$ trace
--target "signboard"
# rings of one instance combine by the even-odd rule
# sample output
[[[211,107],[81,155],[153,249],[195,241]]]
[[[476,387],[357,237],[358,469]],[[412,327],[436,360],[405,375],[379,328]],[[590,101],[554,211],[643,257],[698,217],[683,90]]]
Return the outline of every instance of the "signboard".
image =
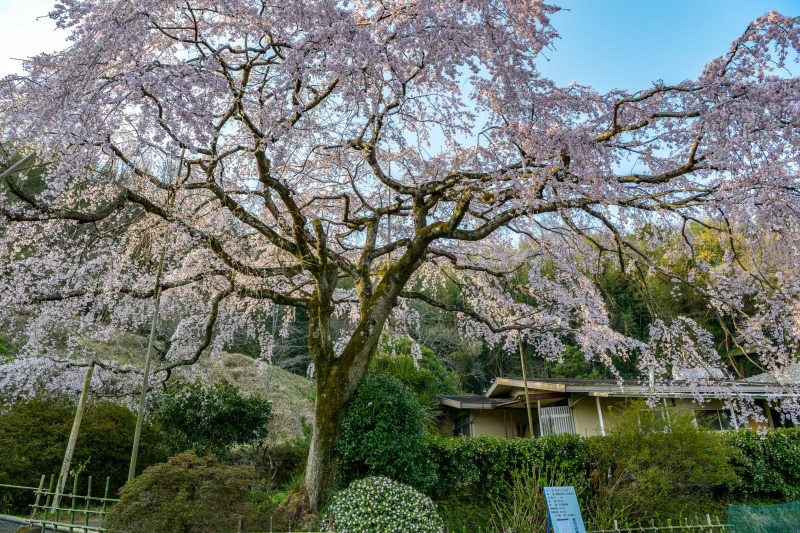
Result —
[[[585,525],[583,521],[574,487],[545,487],[544,492],[548,509],[548,533],[550,530],[550,524],[552,524],[554,533],[586,533]]]

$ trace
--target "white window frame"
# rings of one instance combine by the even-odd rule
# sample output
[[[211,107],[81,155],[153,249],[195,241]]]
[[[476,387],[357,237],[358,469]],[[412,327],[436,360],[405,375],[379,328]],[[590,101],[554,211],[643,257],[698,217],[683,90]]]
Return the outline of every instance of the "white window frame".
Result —
[[[463,435],[468,437],[472,437],[471,417],[471,413],[466,413],[456,418],[453,422],[453,436]],[[466,432],[464,431],[466,428]]]
[[[712,427],[707,428],[716,431],[734,431],[738,429],[736,421],[733,414],[728,409],[723,408],[721,409],[694,409],[695,413],[695,420],[697,421],[699,413],[715,413],[717,418],[717,424],[719,425],[719,429]],[[728,416],[728,427],[723,427],[721,415],[722,412],[727,412]]]

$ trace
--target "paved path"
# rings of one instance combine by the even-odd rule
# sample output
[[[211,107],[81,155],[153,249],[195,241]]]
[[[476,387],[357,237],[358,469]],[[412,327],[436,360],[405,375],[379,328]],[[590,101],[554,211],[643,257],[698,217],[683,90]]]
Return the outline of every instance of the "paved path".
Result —
[[[23,524],[2,520],[0,520],[0,533],[14,533],[17,529],[23,525]]]

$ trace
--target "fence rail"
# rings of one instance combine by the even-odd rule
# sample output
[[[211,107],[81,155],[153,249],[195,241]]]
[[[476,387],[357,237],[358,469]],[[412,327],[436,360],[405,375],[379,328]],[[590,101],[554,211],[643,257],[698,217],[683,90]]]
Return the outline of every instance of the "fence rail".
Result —
[[[708,513],[704,524],[699,517],[695,517],[694,520],[682,520],[674,525],[669,519],[666,526],[656,526],[654,521],[650,521],[650,526],[628,527],[620,527],[616,521],[614,521],[614,527],[610,529],[593,530],[586,533],[643,533],[645,532],[686,531],[698,533],[718,533],[731,531],[731,524],[722,523],[717,516],[715,524]]]
[[[45,489],[46,476],[42,474],[39,487],[29,487],[0,484],[0,488],[20,489],[33,491],[35,497],[34,502],[31,506],[31,516],[25,519],[29,526],[71,533],[102,533],[106,531],[104,527],[105,517],[108,503],[117,503],[120,500],[108,497],[110,478],[106,477],[104,490],[101,497],[92,495],[92,476],[88,476],[86,494],[78,494],[79,475],[74,476],[72,492],[64,493],[56,490],[57,484],[56,474],[51,474],[49,483],[49,487]]]

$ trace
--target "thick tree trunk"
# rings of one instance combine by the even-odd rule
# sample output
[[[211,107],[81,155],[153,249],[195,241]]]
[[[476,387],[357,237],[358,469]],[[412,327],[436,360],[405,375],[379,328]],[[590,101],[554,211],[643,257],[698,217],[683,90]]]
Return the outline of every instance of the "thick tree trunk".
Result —
[[[358,292],[361,303],[361,320],[341,354],[334,353],[331,318],[334,310],[332,299],[337,282],[338,271],[335,265],[328,263],[316,274],[317,288],[308,305],[310,321],[309,334],[309,350],[315,366],[317,390],[314,428],[304,478],[281,505],[283,511],[291,516],[294,523],[307,523],[325,501],[334,487],[336,457],[333,447],[339,433],[345,406],[365,376],[377,348],[383,327],[402,288],[419,265],[429,239],[415,241],[404,255],[387,271],[374,291],[363,289]]]
[[[334,484],[335,468],[335,462],[333,446],[338,436],[343,413],[343,407],[347,400],[341,396],[341,392],[345,385],[337,374],[337,378],[327,379],[324,385],[318,383],[314,428],[305,473],[305,489],[311,509],[317,509],[328,496]]]
[[[314,427],[304,477],[281,505],[283,512],[289,516],[294,524],[303,524],[309,521],[329,496],[334,487],[336,468],[334,445],[339,433],[345,406],[364,376],[365,371],[352,374],[344,367],[338,364],[324,369],[324,374],[317,374],[317,386]],[[365,354],[368,360],[372,354]]]

